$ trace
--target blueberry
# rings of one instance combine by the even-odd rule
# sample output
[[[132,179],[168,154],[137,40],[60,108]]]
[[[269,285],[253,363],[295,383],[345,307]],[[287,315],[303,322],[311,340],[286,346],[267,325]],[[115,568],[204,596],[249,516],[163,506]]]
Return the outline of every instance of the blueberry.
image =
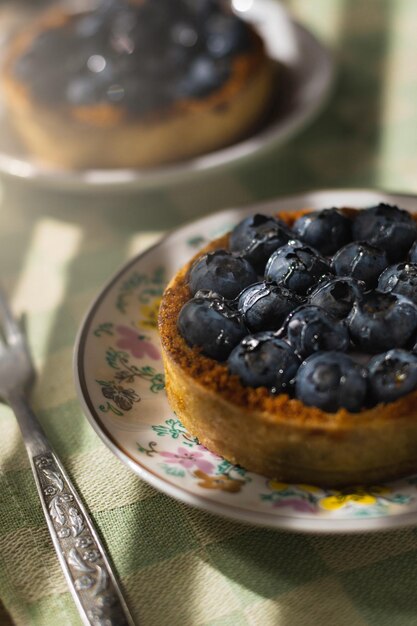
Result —
[[[401,263],[388,267],[380,276],[378,282],[378,289],[383,292],[394,293],[402,295],[413,301],[417,305],[417,263]]]
[[[238,309],[242,313],[246,326],[253,332],[257,332],[263,330],[278,330],[289,313],[303,302],[302,298],[284,287],[272,282],[259,282],[248,287],[239,295]]]
[[[88,76],[79,76],[79,77],[72,79],[68,84],[66,88],[66,98],[69,103],[76,106],[92,104],[97,100],[96,89],[94,82]]]
[[[417,237],[417,225],[408,212],[395,206],[382,203],[378,205],[359,212],[353,223],[353,237],[355,240],[366,241],[386,251],[387,255],[391,261],[405,260],[408,250]]]
[[[76,20],[73,27],[74,29],[74,33],[77,37],[84,38],[90,38],[98,35],[98,34],[103,27],[104,26],[103,19],[99,12],[95,13],[88,13],[83,16],[81,15],[78,20]]]
[[[367,391],[367,370],[348,356],[349,355],[332,351],[313,354],[306,359],[299,368],[296,379],[296,397],[308,406],[314,406],[328,412],[337,412],[341,407],[351,412],[357,412],[361,410],[365,402]]]
[[[313,211],[299,218],[293,226],[293,230],[297,238],[318,250],[322,255],[332,255],[340,248],[352,240],[352,233],[351,220],[335,208],[318,211]]]
[[[344,352],[348,350],[350,343],[350,338],[345,322],[338,320],[319,307],[312,305],[303,305],[290,314],[285,323],[283,329],[286,334],[288,341],[297,353],[305,357],[315,352],[324,351],[337,351]]]
[[[174,43],[178,44],[187,48],[193,48],[197,44],[198,38],[198,33],[191,23],[184,21],[176,21],[173,25],[171,29],[171,38]]]
[[[239,377],[243,385],[254,387],[264,386],[274,393],[290,391],[298,368],[300,364],[300,360],[289,345],[271,332],[264,332],[246,336],[232,351],[228,359],[229,371]]]
[[[204,98],[211,92],[217,89],[223,84],[230,74],[230,68],[228,64],[219,63],[207,56],[203,55],[199,55],[190,64],[187,76],[181,81],[178,87],[178,93],[184,97]]]
[[[232,231],[230,236],[229,245],[231,250],[239,253],[251,263],[260,274],[264,273],[265,266],[267,261],[273,252],[278,248],[286,244],[291,237],[289,230],[281,220],[260,214],[256,214],[241,221]]]
[[[409,393],[417,388],[417,356],[405,350],[394,349],[376,356],[368,363],[370,396],[374,403],[384,402],[383,403],[391,402]]]
[[[332,266],[336,274],[340,276],[350,276],[364,282],[369,289],[376,285],[378,278],[381,273],[388,265],[388,260],[384,251],[365,242],[352,242],[340,249],[333,258],[332,262]]]
[[[191,10],[195,13],[197,20],[201,21],[205,24],[207,20],[214,12],[219,10],[219,5],[218,0],[184,0],[185,4],[190,6]]]
[[[234,53],[239,52],[247,48],[250,42],[249,32],[246,26],[242,21],[237,19],[233,14],[228,15],[214,14],[207,21],[205,25],[207,50],[213,58],[222,58]]]
[[[265,278],[269,281],[274,281],[284,286],[300,295],[304,295],[308,290],[316,285],[322,277],[332,274],[331,269],[327,261],[319,255],[317,251],[306,245],[298,241],[291,240],[285,245],[275,251],[268,260],[265,271]]]
[[[183,305],[177,320],[178,331],[188,345],[200,347],[203,354],[219,361],[224,361],[232,350],[247,333],[240,314],[227,302],[216,294],[207,294],[200,294]]]
[[[338,277],[319,285],[309,297],[309,302],[324,309],[333,316],[339,319],[343,319],[348,316],[355,301],[363,292],[365,288],[365,284],[361,281],[348,277]]]
[[[388,350],[392,348],[402,348],[407,346],[417,330],[417,306],[403,296],[392,293],[383,293],[372,291],[364,294],[355,301],[348,319],[349,331],[354,342],[361,350],[371,353],[376,353]]]
[[[139,13],[132,7],[128,9],[124,7],[120,10],[116,11],[112,14],[111,19],[107,18],[108,25],[110,28],[111,35],[117,38],[121,36],[131,35],[135,35],[139,29],[141,36],[143,33],[139,25]]]
[[[216,250],[216,251],[205,254],[194,263],[189,274],[189,284],[192,295],[201,289],[213,290],[227,299],[233,299],[245,288],[257,281],[257,274],[249,263],[244,259],[224,250]]]
[[[225,304],[230,311],[231,312],[237,312],[238,310],[236,300],[230,300],[226,299],[221,295],[212,290],[206,289],[199,289],[193,296],[194,299],[203,299],[211,301],[216,301],[218,300]]]

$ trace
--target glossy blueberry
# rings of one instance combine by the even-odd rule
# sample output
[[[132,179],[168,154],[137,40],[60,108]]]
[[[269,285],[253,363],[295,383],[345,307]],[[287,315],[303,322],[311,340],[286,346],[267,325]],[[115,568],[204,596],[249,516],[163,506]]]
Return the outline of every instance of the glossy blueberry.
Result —
[[[191,62],[187,75],[183,79],[178,87],[178,94],[188,98],[192,97],[201,98],[206,97],[208,93],[219,88],[228,77],[230,73],[230,66],[218,62],[205,55],[200,55]]]
[[[403,296],[392,293],[383,293],[372,291],[364,294],[355,301],[348,319],[349,331],[354,342],[363,352],[374,353],[382,352],[394,348],[402,348],[408,345],[417,330],[417,306]]]
[[[287,289],[275,283],[260,282],[252,285],[247,288],[240,294],[239,298],[238,307],[243,316],[246,325],[253,332],[257,332],[263,330],[278,330],[289,313],[302,303],[302,299],[294,293]]]
[[[170,31],[172,41],[177,44],[186,48],[194,48],[198,41],[198,33],[191,22],[183,21],[175,21]]]
[[[265,278],[269,281],[274,281],[282,285],[300,295],[305,295],[308,290],[316,285],[323,276],[331,275],[332,271],[327,261],[319,255],[317,251],[310,247],[298,241],[292,240],[285,245],[275,251],[268,260],[265,271]]]
[[[224,250],[216,250],[216,251],[205,254],[194,263],[189,274],[189,286],[193,296],[198,290],[205,289],[214,291],[227,299],[233,299],[246,287],[257,281],[257,274],[249,263],[244,259]]]
[[[84,16],[79,18],[74,25],[74,33],[77,37],[84,38],[90,38],[98,35],[103,28],[104,25],[102,16],[99,11],[96,13],[88,13]]]
[[[300,360],[289,345],[271,332],[265,332],[246,336],[232,351],[228,359],[229,371],[239,377],[243,385],[254,387],[265,386],[274,393],[289,391],[292,386],[295,375],[300,364]]]
[[[132,6],[130,7],[119,4],[119,7],[114,6],[110,13],[107,10],[107,15],[105,21],[106,25],[109,30],[109,35],[111,36],[133,35],[134,37],[137,35],[143,36],[143,31],[145,30],[139,22],[140,22],[138,11]],[[94,16],[100,15],[100,11],[95,11]],[[129,54],[129,49],[125,51]]]
[[[340,248],[352,240],[352,233],[351,220],[336,208],[332,208],[319,211],[313,211],[299,218],[293,225],[293,230],[297,238],[316,249],[323,255],[332,255]]]
[[[210,17],[206,23],[206,45],[210,55],[216,58],[222,58],[227,56],[244,50],[249,46],[250,42],[249,32],[242,21],[237,20],[232,14],[228,15],[223,15],[217,14]]]
[[[231,312],[238,312],[236,300],[228,300],[218,293],[212,290],[206,289],[199,289],[193,296],[194,299],[204,299],[210,301],[210,302],[219,301],[222,303],[224,303]]]
[[[93,81],[87,76],[78,76],[68,83],[66,90],[66,98],[69,103],[76,106],[92,104],[97,101],[96,87]]]
[[[342,407],[351,412],[358,412],[364,407],[367,391],[367,370],[344,353],[331,351],[313,354],[306,359],[299,368],[296,378],[296,397],[308,406],[314,406],[328,412],[336,412]]]
[[[365,242],[351,242],[339,250],[334,256],[332,260],[332,267],[336,274],[340,276],[350,276],[364,282],[369,289],[376,285],[378,278],[381,273],[388,265],[388,260],[384,251]]]
[[[417,304],[417,263],[402,263],[390,266],[380,275],[378,282],[378,290],[385,292],[403,295]]]
[[[195,13],[197,20],[201,21],[205,24],[209,18],[219,7],[218,0],[185,0],[185,3],[190,6]]]
[[[224,361],[232,350],[247,333],[240,314],[228,303],[216,294],[198,294],[199,296],[192,299],[183,305],[178,317],[177,323],[178,331],[189,346],[198,346],[205,355],[219,361]]]
[[[319,285],[309,297],[309,302],[314,305],[321,307],[338,319],[343,319],[348,316],[356,299],[362,294],[365,289],[365,284],[361,281],[348,277],[336,277]]]
[[[353,222],[353,239],[361,241],[365,241],[386,251],[387,255],[391,261],[395,261],[405,259],[410,248],[417,236],[417,226],[410,213],[395,206],[382,203],[378,205],[359,212]]]
[[[391,402],[409,393],[417,388],[417,356],[407,351],[398,349],[394,349],[376,356],[368,363],[370,396],[374,403],[385,402],[383,403]]]
[[[282,221],[272,217],[260,214],[256,214],[241,221],[232,231],[230,236],[229,245],[231,250],[238,253],[246,258],[261,275],[264,271],[265,267],[267,261],[273,252],[278,248],[286,244],[291,237],[290,232],[286,226]]]
[[[350,343],[350,339],[346,323],[338,320],[319,307],[312,305],[303,305],[290,314],[285,323],[283,329],[290,344],[299,355],[306,357],[314,352],[325,351],[337,351],[344,352],[348,350]]]
[[[145,53],[149,43],[153,44],[154,48],[161,48],[167,44],[169,40],[165,39],[173,22],[177,19],[182,19],[187,16],[183,9],[183,3],[171,2],[164,0],[158,0],[157,6],[153,5],[152,2],[128,2],[138,17],[138,20],[141,25],[141,32],[145,37],[146,42]]]

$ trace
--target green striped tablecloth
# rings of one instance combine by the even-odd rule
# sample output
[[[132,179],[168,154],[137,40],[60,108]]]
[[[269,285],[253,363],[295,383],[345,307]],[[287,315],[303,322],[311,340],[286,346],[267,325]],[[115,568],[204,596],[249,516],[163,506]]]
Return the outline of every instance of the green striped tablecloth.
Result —
[[[34,395],[34,408],[82,494],[107,544],[134,615],[142,626],[325,626],[407,626],[417,623],[417,534],[414,528],[384,534],[328,537],[294,535],[236,524],[192,509],[157,492],[134,476],[104,447],[85,420],[75,396],[71,370],[72,347],[81,317],[102,284],[128,258],[151,243],[166,229],[213,210],[310,188],[366,186],[405,191],[417,191],[417,82],[416,39],[417,3],[410,0],[314,0],[293,0],[287,3],[299,18],[333,46],[341,68],[333,97],[319,119],[287,146],[267,156],[192,184],[134,194],[72,195],[4,181],[1,188],[0,269],[2,279],[17,311],[26,311],[29,336],[40,377]],[[0,407],[0,599],[14,623],[24,626],[79,626],[80,623],[51,546],[16,423],[9,409]],[[1,609],[0,624],[7,624],[9,619]]]

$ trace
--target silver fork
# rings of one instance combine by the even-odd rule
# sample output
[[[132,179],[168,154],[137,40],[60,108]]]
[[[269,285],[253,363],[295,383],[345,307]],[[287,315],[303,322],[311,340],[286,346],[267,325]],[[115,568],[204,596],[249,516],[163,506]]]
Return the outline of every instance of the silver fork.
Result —
[[[5,295],[0,288],[0,330],[4,338],[0,345],[0,396],[14,411],[21,430],[52,541],[83,623],[90,626],[134,626],[133,621],[112,570],[103,545],[76,491],[56,454],[48,442],[46,436],[29,404],[28,397],[35,378],[35,374],[25,337],[9,308]]]

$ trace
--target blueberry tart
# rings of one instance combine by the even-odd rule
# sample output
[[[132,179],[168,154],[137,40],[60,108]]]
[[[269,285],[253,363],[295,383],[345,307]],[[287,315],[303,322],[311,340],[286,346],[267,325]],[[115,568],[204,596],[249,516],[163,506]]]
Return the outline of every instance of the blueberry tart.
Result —
[[[53,7],[11,40],[6,55],[2,78],[5,102],[15,128],[31,153],[46,162],[68,168],[88,168],[151,167],[193,157],[233,143],[253,131],[268,112],[276,76],[261,39],[254,29],[231,11],[229,3],[221,0],[101,0],[95,11],[65,12],[63,7]]]
[[[162,298],[159,320],[169,402],[183,424],[208,449],[248,469],[279,480],[333,486],[389,480],[417,470],[417,296],[416,261],[417,221],[410,213],[394,206],[382,204],[362,210],[330,207],[320,211],[285,212],[275,216],[254,215],[240,222],[230,233],[212,242],[173,277]]]

